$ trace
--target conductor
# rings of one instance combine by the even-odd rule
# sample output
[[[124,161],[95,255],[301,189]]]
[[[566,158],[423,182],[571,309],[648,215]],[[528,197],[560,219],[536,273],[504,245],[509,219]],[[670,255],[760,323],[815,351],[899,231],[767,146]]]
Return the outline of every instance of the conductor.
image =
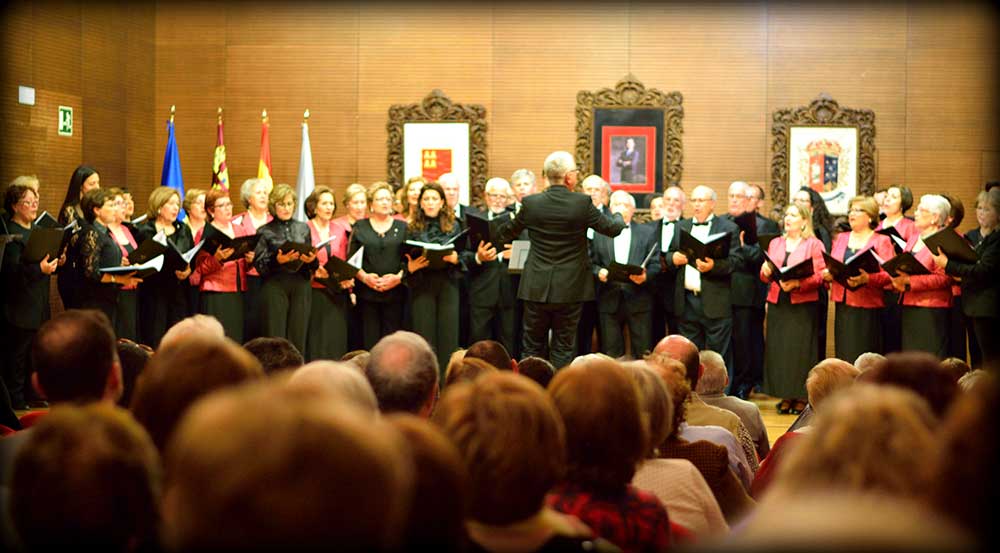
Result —
[[[576,329],[581,313],[581,303],[595,298],[594,285],[588,253],[586,232],[589,227],[606,236],[617,236],[625,226],[622,216],[616,211],[609,216],[598,212],[588,196],[574,192],[579,175],[573,156],[564,150],[549,154],[544,163],[543,172],[551,187],[540,193],[524,197],[521,210],[498,230],[499,241],[507,242],[528,228],[531,245],[518,290],[518,298],[524,301],[524,356],[544,356],[548,334],[552,330],[552,341],[549,358],[554,367],[560,368],[570,364],[575,350]]]

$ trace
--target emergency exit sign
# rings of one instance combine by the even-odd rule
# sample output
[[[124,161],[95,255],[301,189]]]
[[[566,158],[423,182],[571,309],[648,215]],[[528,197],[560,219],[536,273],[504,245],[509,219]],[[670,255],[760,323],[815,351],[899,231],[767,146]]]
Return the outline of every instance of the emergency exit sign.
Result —
[[[58,106],[58,134],[61,136],[73,136],[73,108],[68,106]]]

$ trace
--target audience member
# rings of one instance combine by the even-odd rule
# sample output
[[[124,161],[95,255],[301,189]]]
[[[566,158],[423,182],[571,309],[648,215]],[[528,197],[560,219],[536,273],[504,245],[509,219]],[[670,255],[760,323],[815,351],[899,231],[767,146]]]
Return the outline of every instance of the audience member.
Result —
[[[427,341],[417,334],[404,331],[397,331],[381,339],[371,350],[369,362],[365,369],[365,373],[378,400],[380,411],[386,413],[401,411],[428,417],[433,409],[438,393],[438,365],[437,358]]]
[[[398,431],[408,444],[414,467],[414,488],[407,521],[402,540],[405,550],[414,551],[458,552],[466,550],[467,540],[465,523],[468,494],[468,473],[458,450],[449,438],[436,426],[425,419],[403,413],[394,413],[385,420]]]
[[[444,389],[458,382],[474,380],[484,374],[495,372],[499,369],[481,359],[467,357],[455,363],[450,363],[445,378]]]
[[[718,504],[705,480],[689,460],[659,458],[659,447],[673,431],[674,417],[673,405],[663,380],[643,361],[634,361],[623,365],[637,385],[641,407],[649,430],[650,440],[645,459],[641,463],[632,480],[633,485],[654,494],[664,504],[671,518],[672,529],[676,531],[678,525],[700,539],[728,533],[729,528]],[[679,536],[675,533],[675,543],[679,541]]]
[[[957,384],[960,390],[967,392],[973,388],[985,377],[990,373],[983,369],[977,369],[968,372],[960,378]]]
[[[221,323],[214,317],[201,314],[197,314],[190,317],[185,318],[179,321],[169,328],[160,340],[159,348],[176,342],[185,337],[194,335],[203,336],[209,336],[221,338],[225,336],[225,333]]]
[[[108,404],[92,404],[79,406],[59,406],[35,426],[14,460],[9,503],[11,520],[22,545],[26,551],[73,550],[112,551],[125,552],[155,548],[161,473],[159,456],[150,438],[138,423],[123,409]]]
[[[852,386],[860,373],[856,367],[840,359],[830,358],[819,363],[809,371],[806,381],[806,388],[810,405],[813,413],[819,412],[820,407],[827,397],[837,390]],[[760,499],[789,453],[797,447],[800,438],[811,430],[811,425],[807,424],[793,431],[788,431],[776,440],[767,458],[763,461],[754,481],[751,492],[754,498]]]
[[[888,355],[885,363],[878,365],[866,374],[866,381],[871,383],[898,386],[915,392],[927,401],[936,417],[942,418],[958,393],[957,383],[934,355],[922,352],[903,352]]]
[[[531,356],[523,359],[518,363],[518,373],[523,375],[531,379],[536,382],[544,388],[546,388],[556,373],[555,367],[545,359],[538,357]]]
[[[470,498],[466,527],[474,550],[514,553],[541,551],[612,551],[617,549],[594,537],[593,532],[575,516],[561,513],[545,505],[545,494],[564,476],[566,469],[565,428],[551,398],[541,388],[524,377],[499,370],[472,382],[461,383],[447,390],[432,418],[457,447],[469,474]]]
[[[862,374],[881,364],[886,361],[886,356],[873,352],[866,352],[859,355],[853,364]]]
[[[178,551],[241,550],[293,550],[390,551],[400,544],[412,492],[413,468],[402,439],[393,429],[366,416],[350,406],[329,400],[333,396],[301,395],[276,382],[263,381],[255,385],[220,391],[193,405],[180,423],[165,453],[164,543],[167,549]]]
[[[363,371],[367,365],[370,358],[370,353],[366,350],[353,350],[347,353],[339,359],[344,362],[351,362]]]
[[[242,346],[256,358],[261,364],[265,374],[271,375],[281,371],[297,369],[304,364],[304,359],[301,353],[290,340],[279,337],[258,337],[247,342]]]
[[[950,357],[941,361],[941,366],[957,383],[961,378],[963,376],[971,370],[971,366],[962,359],[955,357]]]
[[[509,370],[518,371],[518,365],[516,361],[512,359],[508,351],[500,342],[493,340],[480,340],[470,345],[465,354],[465,358],[474,358],[483,360],[500,370]]]
[[[137,380],[135,392],[130,407],[135,417],[147,430],[158,448],[162,452],[175,428],[187,409],[198,399],[216,390],[265,376],[260,363],[246,351],[228,339],[210,336],[188,335],[171,342],[157,351]]]
[[[755,505],[731,468],[725,447],[703,440],[689,442],[681,437],[679,431],[685,420],[686,403],[691,392],[685,366],[678,361],[671,359],[657,359],[649,365],[663,381],[671,398],[673,409],[673,423],[666,439],[659,447],[659,454],[662,458],[687,460],[695,465],[711,490],[727,522],[733,524]]]
[[[770,443],[760,410],[755,403],[725,394],[725,390],[729,382],[728,371],[723,358],[717,352],[706,350],[699,353],[700,362],[704,369],[703,373],[697,384],[697,394],[706,404],[728,410],[739,416],[754,441],[756,453],[759,459],[765,459],[770,449]]]
[[[318,393],[325,393],[334,394],[340,399],[346,400],[365,412],[373,414],[378,414],[378,402],[370,385],[363,373],[350,363],[337,362],[324,360],[309,363],[295,370],[289,378],[288,385],[295,389],[314,390]]]
[[[565,424],[566,431],[567,475],[550,492],[548,504],[559,511],[576,516],[593,528],[596,533],[627,551],[665,551],[671,544],[670,523],[666,509],[654,495],[636,488],[630,484],[639,462],[647,455],[649,438],[647,429],[644,425],[635,385],[618,363],[598,359],[593,359],[578,365],[574,364],[560,371],[550,384],[548,391]]]

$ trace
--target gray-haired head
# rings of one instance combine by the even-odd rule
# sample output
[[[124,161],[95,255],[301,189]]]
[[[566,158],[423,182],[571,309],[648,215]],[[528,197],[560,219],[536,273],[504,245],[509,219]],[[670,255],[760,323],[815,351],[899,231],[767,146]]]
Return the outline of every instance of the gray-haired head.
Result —
[[[935,225],[938,227],[943,227],[947,225],[947,220],[950,214],[951,206],[947,199],[940,195],[934,194],[921,195],[919,205],[932,212],[935,216]]]
[[[577,170],[576,161],[571,153],[564,151],[557,151],[550,154],[545,160],[543,166],[544,174],[550,185],[560,185],[565,184],[565,176],[571,172]]]
[[[321,393],[329,393],[335,397],[345,399],[367,413],[378,414],[378,402],[370,384],[358,366],[352,363],[345,363],[326,360],[319,360],[306,364],[294,371],[288,382],[289,386],[296,389],[315,390]]]
[[[697,384],[696,389],[697,393],[702,394],[714,394],[723,392],[728,381],[728,374],[724,359],[719,353],[711,350],[703,350],[699,352],[699,360],[703,367],[703,372]]]

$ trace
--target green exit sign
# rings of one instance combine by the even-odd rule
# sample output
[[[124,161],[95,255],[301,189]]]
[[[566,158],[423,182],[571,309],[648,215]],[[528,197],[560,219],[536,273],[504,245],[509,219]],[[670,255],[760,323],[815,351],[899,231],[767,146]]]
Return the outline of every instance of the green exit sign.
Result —
[[[58,134],[61,136],[73,136],[73,108],[68,106],[58,106]]]

